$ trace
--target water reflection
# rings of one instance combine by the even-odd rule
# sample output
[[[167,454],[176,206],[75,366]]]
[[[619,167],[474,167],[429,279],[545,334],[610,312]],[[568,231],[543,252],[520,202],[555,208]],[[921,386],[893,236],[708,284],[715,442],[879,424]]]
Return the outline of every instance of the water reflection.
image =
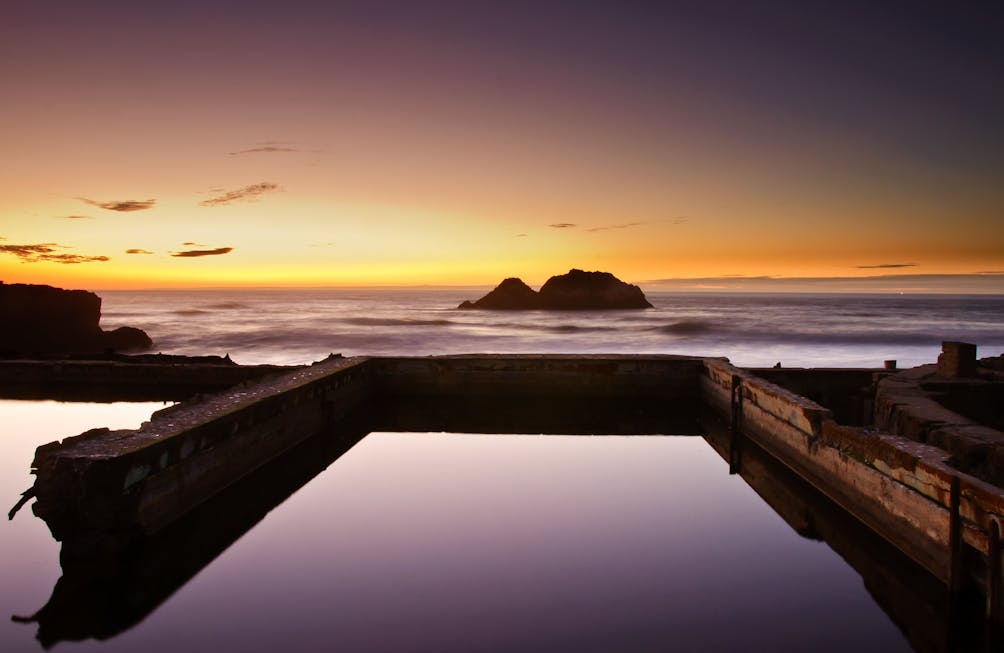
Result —
[[[297,447],[144,545],[115,557],[63,549],[63,572],[48,602],[36,615],[39,641],[48,646],[60,641],[99,639],[101,650],[239,650],[462,651],[555,650],[833,650],[947,650],[949,631],[938,585],[770,459],[745,450],[741,478],[727,475],[724,434],[709,422],[707,437],[563,437],[369,433],[375,427],[476,429],[493,413],[519,433],[535,430],[522,416],[538,412],[557,433],[595,432],[598,424],[613,433],[667,433],[657,422],[669,412],[658,406],[619,406],[616,412],[594,406],[515,406],[467,405],[453,409],[427,404],[370,410]],[[685,433],[697,426],[692,417],[679,426]],[[618,416],[596,422],[599,413]]]

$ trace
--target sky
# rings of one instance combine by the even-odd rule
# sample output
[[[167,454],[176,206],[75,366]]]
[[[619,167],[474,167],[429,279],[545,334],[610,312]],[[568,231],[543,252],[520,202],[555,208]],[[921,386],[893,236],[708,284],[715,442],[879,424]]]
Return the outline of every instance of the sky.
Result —
[[[534,285],[573,267],[609,271],[626,280],[916,276],[925,288],[951,289],[954,275],[977,276],[989,290],[1004,293],[1004,8],[1001,2],[682,2],[627,0],[605,2],[259,1],[86,2],[12,0],[4,5],[0,37],[0,280],[92,289],[166,287],[490,284],[515,275]]]

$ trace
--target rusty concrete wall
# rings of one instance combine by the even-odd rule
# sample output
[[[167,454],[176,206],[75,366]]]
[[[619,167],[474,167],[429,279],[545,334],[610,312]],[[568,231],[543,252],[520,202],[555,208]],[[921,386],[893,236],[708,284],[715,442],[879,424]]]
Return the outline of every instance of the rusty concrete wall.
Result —
[[[706,402],[724,417],[732,414],[734,378],[739,383],[741,432],[850,512],[946,584],[958,582],[958,573],[966,573],[968,582],[983,588],[988,584],[986,558],[990,551],[988,534],[994,523],[1004,523],[1004,493],[998,488],[949,466],[949,454],[941,449],[871,429],[856,428],[837,423],[827,409],[752,374],[720,361],[708,360],[702,383]],[[981,564],[953,568],[953,553],[965,556],[952,546],[952,483],[959,487],[958,526],[961,543],[983,558]]]
[[[195,506],[299,442],[330,427],[340,417],[372,397],[500,398],[640,398],[708,405],[724,417],[733,413],[733,397],[739,398],[740,431],[947,584],[957,579],[962,543],[985,562],[990,548],[990,528],[1004,522],[1004,495],[1000,489],[950,466],[948,452],[895,435],[840,424],[828,408],[719,359],[665,356],[472,355],[443,357],[331,359],[285,376],[163,411],[137,431],[89,433],[38,449],[35,513],[44,518],[58,540],[83,532],[120,531],[157,532]],[[966,567],[969,576],[978,573],[977,567]]]
[[[744,447],[739,475],[790,527],[804,537],[824,541],[858,572],[870,594],[901,629],[917,651],[942,650],[930,644],[950,641],[958,636],[956,624],[944,617],[949,613],[949,598],[942,583],[865,525],[775,458],[756,446],[747,443]],[[705,438],[725,461],[730,460],[730,437],[728,425],[714,418],[704,418]]]
[[[849,425],[867,426],[872,423],[874,411],[875,378],[892,373],[881,369],[859,368],[746,368],[752,373],[829,409],[838,423]]]
[[[936,376],[937,369],[933,364],[912,369],[884,379],[879,383],[876,395],[876,425],[884,430],[918,442],[931,444],[951,453],[951,464],[962,471],[999,486],[1004,484],[1004,433],[990,425],[981,423],[954,411],[937,401],[938,395],[945,392],[945,386],[956,386],[958,392],[971,391],[972,387],[994,388],[993,383],[977,380],[947,380]],[[993,395],[987,395],[988,400],[996,399]]]

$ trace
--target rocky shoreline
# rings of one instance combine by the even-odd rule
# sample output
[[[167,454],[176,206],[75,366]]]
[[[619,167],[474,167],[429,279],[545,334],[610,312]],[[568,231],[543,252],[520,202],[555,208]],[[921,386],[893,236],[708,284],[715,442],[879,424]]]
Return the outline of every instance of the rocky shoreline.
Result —
[[[112,352],[137,352],[149,350],[152,346],[152,340],[143,330],[133,327],[122,327],[109,331],[103,330],[99,325],[101,313],[101,298],[93,292],[81,290],[67,290],[45,285],[23,284],[6,284],[0,281],[0,357],[37,357],[57,355],[95,355]]]

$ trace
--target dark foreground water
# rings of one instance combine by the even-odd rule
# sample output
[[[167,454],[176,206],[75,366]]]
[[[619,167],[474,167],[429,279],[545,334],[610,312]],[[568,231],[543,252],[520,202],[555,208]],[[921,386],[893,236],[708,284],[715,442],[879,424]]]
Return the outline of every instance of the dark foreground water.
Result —
[[[698,436],[546,436],[371,433],[277,507],[135,624],[106,641],[60,642],[56,650],[183,651],[888,651],[911,650],[901,631],[871,597],[860,575],[826,544],[799,535]],[[11,623],[8,615],[31,615],[47,601],[59,576],[58,547],[27,507],[3,531],[0,651],[39,651],[35,624]],[[94,425],[135,426],[157,405],[98,405],[3,401],[0,410],[8,430],[0,444],[0,489],[10,504],[30,482],[26,469],[35,445]],[[195,549],[212,529],[194,528],[186,535]],[[143,604],[144,596],[114,598],[115,602]],[[80,615],[99,614],[93,605],[82,605]]]

